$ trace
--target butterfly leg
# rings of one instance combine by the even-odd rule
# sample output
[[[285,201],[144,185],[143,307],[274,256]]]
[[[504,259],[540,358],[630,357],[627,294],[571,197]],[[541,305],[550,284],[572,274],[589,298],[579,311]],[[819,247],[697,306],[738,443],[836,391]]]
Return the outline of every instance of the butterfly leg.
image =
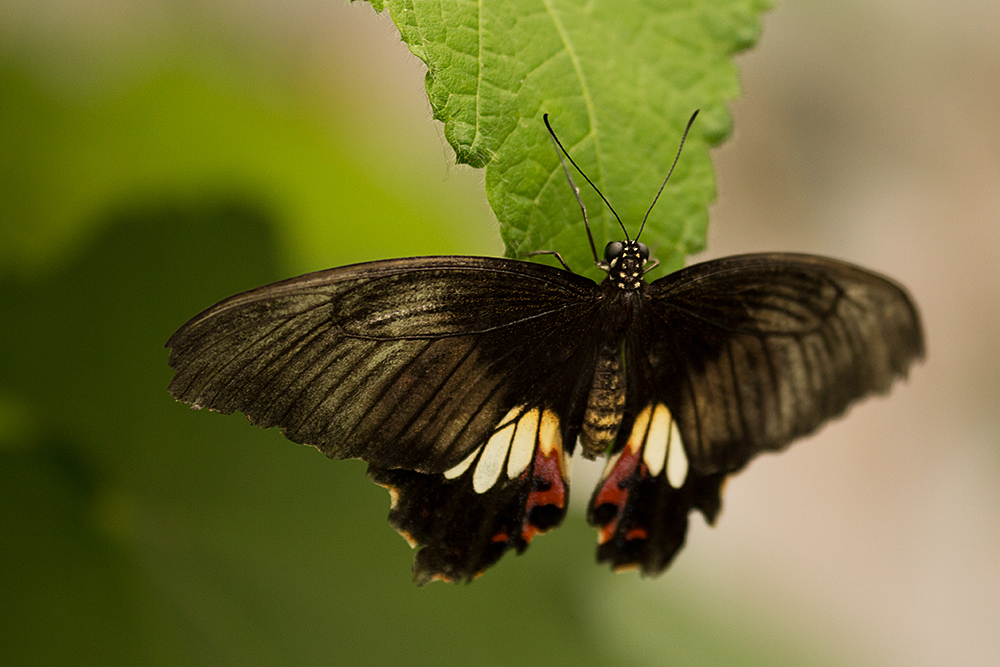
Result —
[[[553,255],[562,265],[566,270],[572,273],[572,270],[557,251],[551,250],[537,250],[537,251],[528,252],[528,256],[545,255]]]

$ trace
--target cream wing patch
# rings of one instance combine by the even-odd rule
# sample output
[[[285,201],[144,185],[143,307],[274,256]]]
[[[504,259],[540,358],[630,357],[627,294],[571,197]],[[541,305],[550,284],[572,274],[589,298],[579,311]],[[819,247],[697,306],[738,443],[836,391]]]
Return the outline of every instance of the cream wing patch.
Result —
[[[559,418],[551,410],[529,409],[522,405],[511,409],[500,421],[497,429],[484,444],[476,448],[461,462],[444,473],[446,480],[460,477],[471,467],[475,466],[472,475],[473,490],[477,493],[485,493],[496,484],[505,468],[508,479],[516,479],[531,463],[538,447],[545,456],[556,450],[563,451]]]
[[[482,453],[473,474],[473,487],[477,493],[482,493],[493,486],[496,482],[502,470],[513,439],[517,438],[517,429],[506,427],[494,433],[482,449]]]
[[[665,465],[670,441],[670,428],[672,421],[670,414],[664,405],[658,403],[652,411],[652,415],[644,441],[643,459],[647,466],[650,476],[655,477],[659,475]]]
[[[551,410],[545,410],[542,415],[539,430],[539,444],[543,455],[549,456],[553,450],[557,449],[561,451],[562,444],[558,418]]]
[[[539,418],[538,409],[527,412],[516,424],[516,432],[509,448],[510,453],[507,471],[508,478],[513,478],[520,474],[530,463],[533,457],[538,429]]]
[[[461,462],[452,468],[444,472],[445,479],[453,479],[459,477],[464,473],[478,456],[482,448],[481,447],[474,450]]]
[[[666,467],[667,469],[667,479],[671,486],[675,488],[680,488],[684,483],[688,474],[689,464],[683,445],[679,429],[675,420],[671,419],[671,423]]]
[[[674,488],[680,488],[686,479],[689,466],[679,429],[668,408],[660,403],[647,405],[635,419],[627,444],[628,448],[636,455],[640,454],[650,476],[655,478],[666,469],[667,482]]]

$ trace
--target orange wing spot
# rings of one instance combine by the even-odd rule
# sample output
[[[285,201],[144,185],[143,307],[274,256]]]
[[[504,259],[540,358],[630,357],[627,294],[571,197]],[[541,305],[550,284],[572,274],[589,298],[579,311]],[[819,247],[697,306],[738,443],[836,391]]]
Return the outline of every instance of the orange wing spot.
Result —
[[[562,455],[560,448],[552,449],[546,454],[539,448],[535,454],[533,470],[534,480],[532,484],[533,488],[529,493],[525,505],[525,517],[521,535],[525,542],[530,542],[534,536],[545,530],[530,523],[531,512],[535,507],[550,505],[560,508],[564,508],[566,503],[566,487],[563,480]]]
[[[416,548],[422,546],[420,542],[408,532],[397,528],[399,535],[405,539],[411,548]]]
[[[503,532],[501,532],[494,535],[490,540],[494,543],[503,543],[507,542],[511,539],[508,534]]]
[[[613,569],[615,573],[622,573],[634,571],[639,571],[639,563],[626,563],[626,564],[614,566]]]
[[[625,448],[604,480],[596,497],[593,504],[594,508],[606,505],[611,505],[618,509],[615,516],[600,528],[598,538],[599,544],[604,544],[612,538],[617,528],[621,513],[627,502],[629,494],[629,490],[626,481],[634,475],[636,469],[640,464],[640,450],[633,451],[632,448]]]
[[[640,527],[632,527],[625,536],[626,541],[635,540],[643,540],[648,539],[649,535],[647,529]]]

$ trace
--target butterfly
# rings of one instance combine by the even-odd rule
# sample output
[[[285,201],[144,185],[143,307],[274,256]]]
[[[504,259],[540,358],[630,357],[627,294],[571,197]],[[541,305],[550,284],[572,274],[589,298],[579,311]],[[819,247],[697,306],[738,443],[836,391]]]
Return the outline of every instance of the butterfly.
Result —
[[[622,228],[626,240],[607,243],[600,266],[608,274],[599,284],[568,269],[512,259],[463,256],[412,257],[344,266],[281,281],[227,298],[186,322],[168,341],[170,365],[176,372],[168,390],[178,401],[228,414],[241,410],[258,427],[278,427],[289,440],[314,446],[333,459],[358,458],[368,463],[368,477],[391,492],[390,524],[416,548],[416,582],[472,580],[511,550],[522,553],[536,535],[558,526],[567,513],[571,454],[608,459],[588,506],[587,521],[599,531],[598,561],[653,576],[664,570],[684,543],[690,513],[697,509],[711,525],[720,511],[722,483],[760,452],[781,450],[868,395],[885,393],[925,351],[919,315],[905,288],[884,276],[835,259],[799,254],[747,254],[698,263],[648,283],[649,248]],[[593,249],[586,209],[570,176]],[[558,147],[576,165],[548,127]]]

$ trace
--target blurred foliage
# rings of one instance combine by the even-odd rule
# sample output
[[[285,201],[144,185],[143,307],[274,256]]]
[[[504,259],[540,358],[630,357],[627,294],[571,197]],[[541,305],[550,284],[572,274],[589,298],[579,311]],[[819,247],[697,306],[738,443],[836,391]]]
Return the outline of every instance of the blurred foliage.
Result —
[[[267,53],[237,63],[181,52],[97,92],[53,86],[43,71],[17,54],[0,59],[0,249],[0,636],[0,663],[10,665],[97,665],[452,664],[502,665],[819,664],[808,637],[790,641],[736,603],[708,597],[678,576],[648,582],[593,566],[593,534],[574,513],[561,530],[538,540],[524,557],[510,556],[473,585],[414,587],[410,582],[411,551],[387,525],[388,494],[368,482],[361,462],[328,462],[312,448],[290,445],[276,432],[254,429],[243,419],[190,411],[170,400],[164,340],[190,316],[227,295],[316,266],[320,255],[331,265],[383,256],[466,250],[475,243],[465,221],[398,184],[379,181],[332,137],[339,120],[301,96],[255,77]]]
[[[65,92],[30,78],[34,72],[23,62],[0,63],[0,90],[8,103],[0,106],[0,143],[4,148],[0,177],[0,272],[30,273],[68,255],[107,222],[104,212],[111,203],[141,201],[159,196],[187,198],[218,190],[242,192],[270,206],[281,219],[275,231],[289,264],[305,261],[335,264],[358,261],[358,246],[344,244],[345,236],[355,238],[366,220],[395,221],[395,229],[364,250],[403,253],[443,251],[470,234],[460,220],[445,218],[421,196],[402,196],[387,183],[381,183],[326,133],[328,120],[309,98],[251,79],[241,90],[238,79],[219,86],[209,63],[190,63],[184,57],[151,71],[140,72],[113,91]]]

